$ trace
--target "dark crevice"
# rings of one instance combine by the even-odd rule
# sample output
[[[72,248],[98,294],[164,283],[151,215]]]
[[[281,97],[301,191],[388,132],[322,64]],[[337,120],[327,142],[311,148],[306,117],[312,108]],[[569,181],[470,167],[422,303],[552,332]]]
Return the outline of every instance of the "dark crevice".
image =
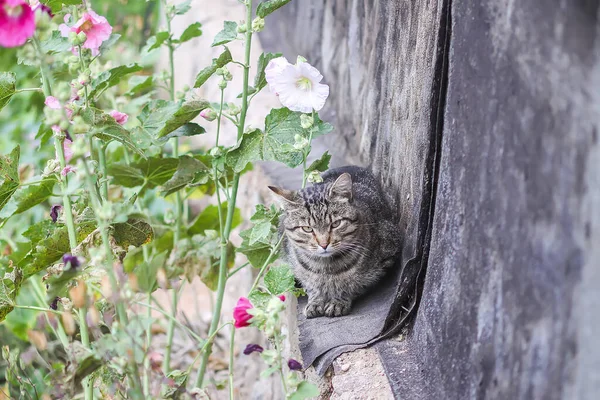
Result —
[[[430,138],[425,161],[425,170],[423,176],[423,180],[421,208],[419,215],[418,230],[415,257],[406,262],[401,273],[400,284],[396,299],[388,317],[381,338],[387,338],[397,333],[413,319],[417,312],[421,297],[426,273],[431,244],[435,206],[439,175],[447,89],[448,84],[449,58],[452,20],[451,18],[452,0],[443,2],[438,35],[438,45],[434,70],[434,78],[432,86],[430,126]]]

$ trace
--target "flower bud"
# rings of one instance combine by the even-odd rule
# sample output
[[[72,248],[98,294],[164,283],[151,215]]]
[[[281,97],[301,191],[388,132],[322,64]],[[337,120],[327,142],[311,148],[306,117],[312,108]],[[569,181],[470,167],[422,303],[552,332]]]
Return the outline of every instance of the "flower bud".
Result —
[[[307,180],[311,183],[319,183],[323,182],[323,180],[319,172],[319,171],[314,170],[316,171],[311,171],[307,177]]]
[[[62,324],[66,333],[70,336],[73,336],[75,332],[76,328],[75,320],[70,312],[64,312],[62,315]]]
[[[82,134],[87,132],[90,130],[90,126],[86,123],[84,121],[82,117],[81,116],[77,116],[73,118],[72,132],[75,134]]]
[[[87,286],[83,280],[78,280],[77,286],[73,287],[69,290],[69,296],[72,300],[73,304],[76,308],[83,308],[86,306],[87,298]]]
[[[82,31],[77,34],[77,40],[79,42],[75,45],[81,45],[85,43],[87,39],[87,36],[85,32],[83,31]]]
[[[33,330],[29,330],[28,332],[27,330],[27,335],[31,343],[35,346],[37,350],[42,351],[44,351],[47,347],[47,339],[44,333],[42,332]]]
[[[237,32],[242,34],[247,32],[246,22],[244,20],[240,20],[238,24],[237,25]]]
[[[301,135],[297,134],[294,136],[295,142],[293,146],[295,150],[302,150],[309,146],[309,142],[308,139]]]
[[[307,59],[300,55],[297,56],[297,60],[296,62],[297,64],[302,62],[305,63],[307,62]]]
[[[301,125],[303,129],[308,129],[312,127],[314,122],[313,118],[311,114],[301,114],[300,119]]]
[[[72,31],[68,33],[68,39],[70,43],[76,46],[77,45],[81,43],[78,43],[77,33]]]
[[[260,32],[264,29],[265,25],[265,22],[263,18],[257,17],[252,21],[252,30],[255,32]]]
[[[241,113],[241,108],[236,105],[233,103],[228,103],[228,106],[227,104],[229,114],[233,116],[237,115]]]
[[[212,121],[216,119],[218,115],[217,114],[217,113],[210,108],[206,108],[200,112],[200,116],[206,120],[208,121]]]
[[[83,86],[84,86],[88,85],[90,81],[90,74],[82,73],[78,75],[77,82]]]
[[[87,324],[91,327],[98,326],[101,317],[99,311],[94,307],[96,306],[92,306],[88,311],[86,320]]]
[[[223,90],[224,89],[227,87],[227,81],[223,79],[224,80],[221,80],[218,84],[219,89]]]

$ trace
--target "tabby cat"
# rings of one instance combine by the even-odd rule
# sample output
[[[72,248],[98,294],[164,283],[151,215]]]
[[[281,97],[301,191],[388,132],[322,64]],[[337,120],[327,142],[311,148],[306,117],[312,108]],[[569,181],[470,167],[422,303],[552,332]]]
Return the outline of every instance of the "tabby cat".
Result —
[[[276,195],[284,210],[280,223],[280,234],[285,235],[283,242],[283,252],[286,259],[291,265],[295,275],[308,293],[308,302],[305,312],[307,318],[323,316],[334,317],[348,314],[354,300],[377,282],[394,263],[401,247],[399,230],[395,216],[377,180],[369,170],[360,167],[349,166],[328,171],[323,176],[323,182],[298,191],[293,191],[275,187],[269,187]]]

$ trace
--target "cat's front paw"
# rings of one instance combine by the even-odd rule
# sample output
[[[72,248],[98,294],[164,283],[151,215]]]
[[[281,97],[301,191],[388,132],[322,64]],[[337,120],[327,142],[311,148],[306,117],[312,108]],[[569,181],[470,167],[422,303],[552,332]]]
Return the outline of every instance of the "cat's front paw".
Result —
[[[321,300],[310,300],[307,305],[305,309],[305,314],[307,318],[312,318],[319,317],[324,315],[324,312],[325,302]]]
[[[337,317],[346,315],[350,313],[351,307],[351,301],[346,301],[332,300],[325,304],[324,309],[324,315],[328,317]]]

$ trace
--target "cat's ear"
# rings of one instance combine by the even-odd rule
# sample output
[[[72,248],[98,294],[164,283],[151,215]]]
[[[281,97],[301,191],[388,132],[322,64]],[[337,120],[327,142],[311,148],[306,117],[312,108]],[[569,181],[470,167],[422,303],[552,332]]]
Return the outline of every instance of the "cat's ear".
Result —
[[[352,180],[350,174],[346,173],[342,173],[336,180],[332,185],[329,191],[329,199],[348,200],[352,200]]]
[[[275,197],[282,207],[296,206],[299,204],[297,200],[297,193],[294,191],[272,186],[267,187],[276,195]]]

